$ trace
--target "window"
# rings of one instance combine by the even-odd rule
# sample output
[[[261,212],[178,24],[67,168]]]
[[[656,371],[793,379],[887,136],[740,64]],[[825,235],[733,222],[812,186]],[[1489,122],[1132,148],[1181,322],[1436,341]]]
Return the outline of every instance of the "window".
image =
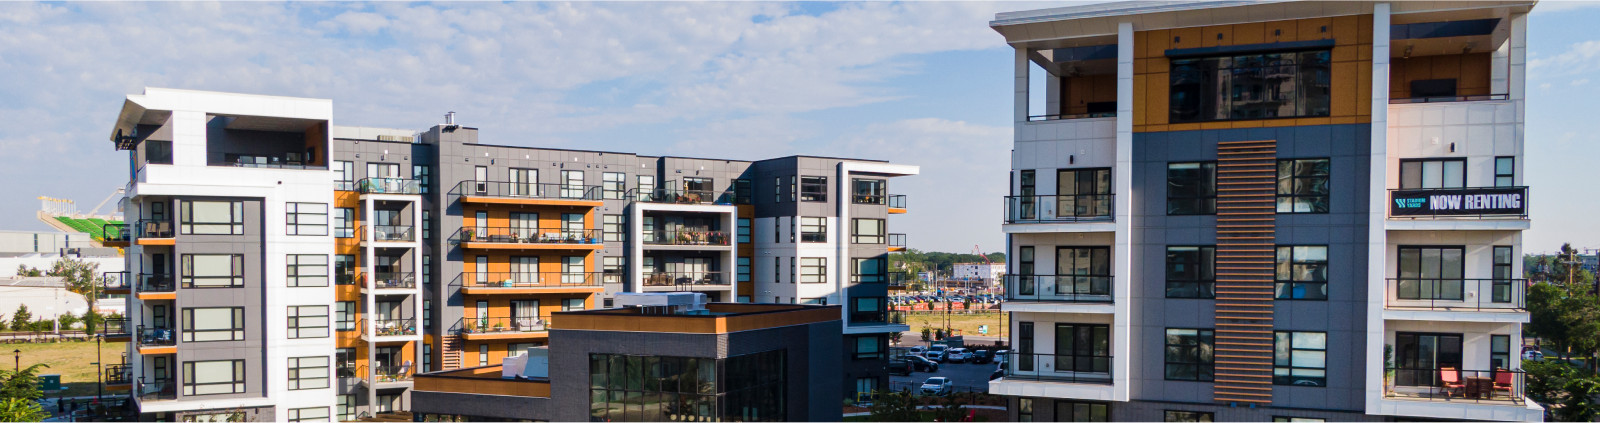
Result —
[[[1276,211],[1280,213],[1327,213],[1329,209],[1329,187],[1330,163],[1328,159],[1313,159],[1309,160],[1278,160]]]
[[[187,288],[217,288],[240,287],[244,285],[244,255],[185,254],[181,256],[182,272],[182,287]]]
[[[563,183],[561,187],[561,198],[586,198],[587,190],[584,184],[584,178],[583,171],[571,170],[563,170],[561,173]]]
[[[751,258],[749,257],[737,257],[736,261],[737,273],[736,277],[738,282],[750,282],[752,277]]]
[[[1409,189],[1461,188],[1466,186],[1466,159],[1403,159],[1400,163],[1400,189]]]
[[[297,408],[288,410],[288,417],[287,421],[292,422],[324,422],[329,421],[329,407],[310,407],[308,408]]]
[[[789,179],[790,183],[789,187],[790,197],[791,202],[798,202],[798,176],[791,175]]]
[[[736,242],[740,244],[747,244],[751,243],[752,225],[752,219],[748,218],[738,218],[736,221],[737,225]]]
[[[881,244],[885,243],[886,233],[886,223],[885,219],[868,219],[856,218],[852,219],[853,225],[853,230],[852,243],[859,244]]]
[[[488,169],[484,166],[474,166],[474,192],[480,194],[484,194],[488,192]]]
[[[426,298],[423,302],[423,325],[425,329],[432,327],[432,309],[431,300],[426,300]]]
[[[432,362],[433,364],[432,344],[423,343],[423,354],[421,362],[422,366],[422,370],[424,373],[433,371]]]
[[[1020,170],[1018,177],[1019,188],[1018,209],[1014,212],[1008,213],[1007,218],[1009,219],[1013,218],[1023,220],[1031,220],[1037,218],[1036,191],[1036,170]]]
[[[1490,335],[1490,365],[1493,370],[1508,369],[1511,367],[1511,348],[1509,335]]]
[[[626,221],[626,216],[618,214],[608,214],[603,216],[603,240],[607,242],[622,242],[627,240]]]
[[[1327,277],[1328,269],[1327,246],[1279,246],[1276,250],[1276,275],[1275,298],[1283,300],[1328,300]]]
[[[812,305],[828,305],[827,297],[811,297],[807,298],[802,298],[799,304]]]
[[[226,202],[222,201],[180,201],[180,230],[183,235],[244,235],[243,215],[244,211],[243,201]]]
[[[1055,337],[1055,372],[1106,373],[1111,372],[1111,346],[1109,337],[1110,325],[1071,324],[1057,323]]]
[[[336,208],[334,211],[334,233],[337,238],[349,238],[354,237],[354,225],[356,220],[353,208]]]
[[[1035,371],[1037,358],[1033,354],[1035,349],[1034,322],[1019,322],[1016,333],[1018,340],[1016,353],[1020,354],[1017,363],[1017,371]]]
[[[1213,381],[1214,359],[1213,353],[1214,343],[1214,331],[1207,329],[1168,329],[1165,334],[1165,380]]]
[[[753,192],[752,181],[745,179],[734,179],[735,203],[745,205],[752,204]]]
[[[626,173],[606,172],[603,173],[602,190],[602,199],[623,199],[626,188]]]
[[[244,328],[245,324],[244,309],[240,307],[225,307],[221,308],[185,308],[181,310],[182,321],[182,342],[240,341],[245,340]]]
[[[604,278],[604,283],[621,283],[625,270],[625,257],[615,256],[602,257],[602,267]]]
[[[1326,385],[1326,360],[1327,334],[1323,332],[1296,332],[1276,331],[1274,335],[1274,370],[1273,381],[1275,385],[1322,386]]]
[[[801,264],[800,283],[822,283],[827,282],[827,273],[826,258],[810,257],[800,258]]]
[[[1107,296],[1111,294],[1111,253],[1109,247],[1057,247],[1055,295],[1078,295]]]
[[[781,178],[774,178],[774,203],[782,203],[781,186]]]
[[[1198,163],[1169,163],[1167,170],[1167,215],[1212,215],[1216,213],[1216,162],[1200,162]]]
[[[357,266],[354,255],[335,255],[335,266],[336,284],[341,285],[352,285],[356,283],[355,278],[355,270]]]
[[[355,191],[354,178],[354,164],[350,161],[335,161],[333,168],[336,175],[336,190],[345,191]]]
[[[562,311],[581,311],[586,309],[585,299],[581,298],[562,299]]]
[[[543,197],[545,194],[538,184],[538,169],[532,169],[510,168],[508,171],[507,183],[504,188],[507,195],[521,197]]]
[[[487,366],[488,364],[489,344],[480,344],[479,349],[479,366]]]
[[[288,320],[287,335],[288,339],[318,338],[329,337],[328,306],[288,306]]]
[[[1516,186],[1515,175],[1515,157],[1495,157],[1495,187],[1512,187]]]
[[[423,284],[432,284],[432,276],[431,255],[422,255],[422,268]]]
[[[1207,246],[1168,246],[1166,258],[1166,297],[1171,298],[1215,298],[1215,247]]]
[[[874,258],[856,258],[852,259],[852,270],[853,282],[858,283],[882,283],[886,281],[887,277],[886,257],[876,257]]]
[[[1491,301],[1497,303],[1507,303],[1512,301],[1513,265],[1513,246],[1493,246],[1493,275]]]
[[[1423,247],[1401,246],[1398,251],[1399,262],[1396,298],[1404,300],[1463,300],[1464,247]]]
[[[338,395],[336,407],[339,421],[355,421],[356,405],[355,395]]]
[[[1055,208],[1057,217],[1111,217],[1112,205],[1112,188],[1111,171],[1108,167],[1100,169],[1068,169],[1058,170],[1057,191]]]
[[[1330,116],[1331,50],[1177,59],[1171,60],[1169,122],[1184,123],[1224,120]]]
[[[855,338],[854,353],[854,359],[858,360],[869,359],[877,359],[883,357],[883,345],[886,338],[879,336],[860,336]]]
[[[367,178],[376,179],[401,178],[400,172],[400,168],[398,164],[384,163],[367,163]]]
[[[1109,422],[1109,405],[1104,403],[1079,402],[1075,401],[1055,401],[1056,421],[1067,422]]]
[[[336,330],[341,331],[351,331],[356,330],[355,318],[359,313],[355,301],[340,301],[335,303]]]
[[[216,360],[183,362],[182,388],[184,396],[241,393],[246,391],[245,360]]]
[[[1033,400],[1028,398],[1018,398],[1018,422],[1033,422]]]
[[[651,175],[638,175],[637,178],[638,192],[647,195],[651,195],[656,188],[655,183],[655,176]]]
[[[1295,417],[1283,416],[1273,416],[1273,422],[1296,422],[1315,423],[1326,422],[1326,419],[1318,418]]]
[[[424,239],[431,239],[431,211],[423,210],[422,213],[422,235]]]
[[[878,391],[879,379],[875,377],[856,377],[855,392],[858,393],[872,393]]]
[[[714,189],[713,178],[684,177],[683,180],[683,190],[692,194],[698,194],[705,198],[709,198],[710,194]]]
[[[1214,413],[1208,412],[1186,411],[1165,410],[1164,415],[1164,422],[1214,422]]]
[[[325,356],[315,357],[294,357],[288,358],[288,390],[321,389],[329,387],[330,363],[329,357]]]
[[[329,264],[327,255],[287,255],[287,287],[328,287]]]
[[[585,215],[581,213],[562,213],[561,227],[566,237],[572,237],[583,238],[586,225],[584,221]]]
[[[851,303],[851,311],[850,322],[882,322],[886,320],[886,316],[883,309],[883,305],[885,301],[885,297],[853,297]]]
[[[328,235],[328,205],[321,203],[287,203],[287,210],[286,229],[288,235],[306,235],[311,236]]]
[[[773,259],[774,283],[781,283],[781,277],[782,257],[774,257]],[[777,302],[776,300],[773,302]]]
[[[419,185],[420,193],[426,194],[430,192],[431,184],[431,168],[427,165],[413,165],[413,179],[417,180]]]
[[[886,185],[884,180],[874,179],[852,179],[852,203],[859,204],[886,204]]]
[[[801,192],[800,197],[801,201],[812,202],[824,202],[828,201],[827,194],[827,178],[820,176],[806,176],[801,178],[800,188]]]
[[[801,241],[808,243],[823,243],[827,242],[827,222],[825,217],[801,217]]]
[[[581,256],[564,256],[562,263],[562,283],[575,284],[579,284],[589,282],[587,276],[585,258]]]

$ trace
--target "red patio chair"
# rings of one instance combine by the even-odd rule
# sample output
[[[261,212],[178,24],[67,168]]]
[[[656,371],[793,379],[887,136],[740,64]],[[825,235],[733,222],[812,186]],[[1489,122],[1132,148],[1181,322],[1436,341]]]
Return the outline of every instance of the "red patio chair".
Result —
[[[1440,371],[1440,378],[1448,398],[1452,390],[1463,390],[1466,386],[1461,379],[1459,371],[1454,368],[1442,368]]]
[[[1515,381],[1515,373],[1508,371],[1500,371],[1496,373],[1493,388],[1494,392],[1505,391],[1509,397],[1515,397],[1515,389],[1514,385]]]

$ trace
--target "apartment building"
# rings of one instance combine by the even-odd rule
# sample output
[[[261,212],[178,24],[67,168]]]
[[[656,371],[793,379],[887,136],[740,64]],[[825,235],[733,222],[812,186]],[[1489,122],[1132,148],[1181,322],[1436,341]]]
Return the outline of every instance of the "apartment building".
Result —
[[[1426,419],[1540,421],[1543,409],[1525,398],[1518,357],[1527,283],[1521,277],[1521,232],[1529,227],[1522,149],[1527,15],[1536,2],[1222,2],[1129,2],[1003,13],[989,24],[1015,49],[1015,144],[1003,225],[1008,251],[1005,311],[1011,314],[1015,356],[989,390],[1009,397],[1009,413],[1019,421],[1367,421]]]
[[[552,313],[613,307],[616,292],[695,292],[717,302],[839,305],[842,322],[841,390],[852,394],[887,387],[887,334],[908,329],[900,316],[887,310],[887,252],[905,249],[905,235],[888,233],[888,215],[906,213],[905,196],[888,195],[888,179],[918,174],[918,167],[878,161],[805,156],[746,161],[480,144],[479,129],[456,124],[453,112],[425,131],[332,125],[331,101],[150,88],[142,95],[129,96],[112,138],[130,157],[127,237],[109,242],[129,248],[129,283],[111,290],[137,297],[116,336],[137,340],[114,385],[135,391],[148,418],[182,418],[248,408],[269,418],[340,418],[410,409],[416,373],[490,365],[527,348],[548,345]],[[193,380],[231,380],[227,393],[188,389]],[[238,371],[232,379],[217,379],[224,358]]]

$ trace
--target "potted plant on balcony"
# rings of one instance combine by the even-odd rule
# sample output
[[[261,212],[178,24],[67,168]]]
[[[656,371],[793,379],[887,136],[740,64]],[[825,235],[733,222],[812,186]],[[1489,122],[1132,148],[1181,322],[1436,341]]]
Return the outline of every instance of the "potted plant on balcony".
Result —
[[[469,241],[475,241],[475,230],[471,229],[462,229],[462,240]]]
[[[1395,370],[1393,364],[1393,346],[1386,343],[1384,351],[1384,365],[1385,367],[1383,375],[1383,392],[1386,397],[1392,394],[1393,381],[1395,374]]]
[[[504,330],[504,324],[501,322],[496,322],[493,327],[493,331],[496,332],[500,332]]]
[[[676,244],[682,245],[686,245],[690,243],[692,238],[690,233],[681,231],[676,234]]]
[[[728,240],[726,235],[720,232],[712,232],[710,236],[710,240],[711,244],[716,245],[725,245]]]

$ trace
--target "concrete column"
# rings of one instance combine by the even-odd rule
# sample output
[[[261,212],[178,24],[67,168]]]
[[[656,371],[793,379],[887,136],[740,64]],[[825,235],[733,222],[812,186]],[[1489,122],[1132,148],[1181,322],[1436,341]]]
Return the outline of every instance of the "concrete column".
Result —
[[[1117,84],[1116,153],[1113,180],[1115,232],[1113,250],[1113,278],[1114,318],[1112,331],[1113,343],[1113,400],[1125,401],[1129,400],[1131,359],[1131,288],[1132,260],[1131,241],[1133,237],[1131,222],[1132,201],[1132,168],[1133,118],[1135,106],[1134,91],[1134,54],[1135,48],[1134,27],[1132,22],[1118,23]]]
[[[1367,414],[1377,413],[1383,394],[1384,351],[1386,323],[1383,318],[1383,310],[1386,296],[1385,271],[1387,265],[1385,224],[1387,203],[1387,125],[1389,94],[1390,52],[1390,3],[1378,3],[1374,5],[1373,24],[1373,51],[1370,138],[1370,170],[1367,250],[1367,324],[1364,381]]]

